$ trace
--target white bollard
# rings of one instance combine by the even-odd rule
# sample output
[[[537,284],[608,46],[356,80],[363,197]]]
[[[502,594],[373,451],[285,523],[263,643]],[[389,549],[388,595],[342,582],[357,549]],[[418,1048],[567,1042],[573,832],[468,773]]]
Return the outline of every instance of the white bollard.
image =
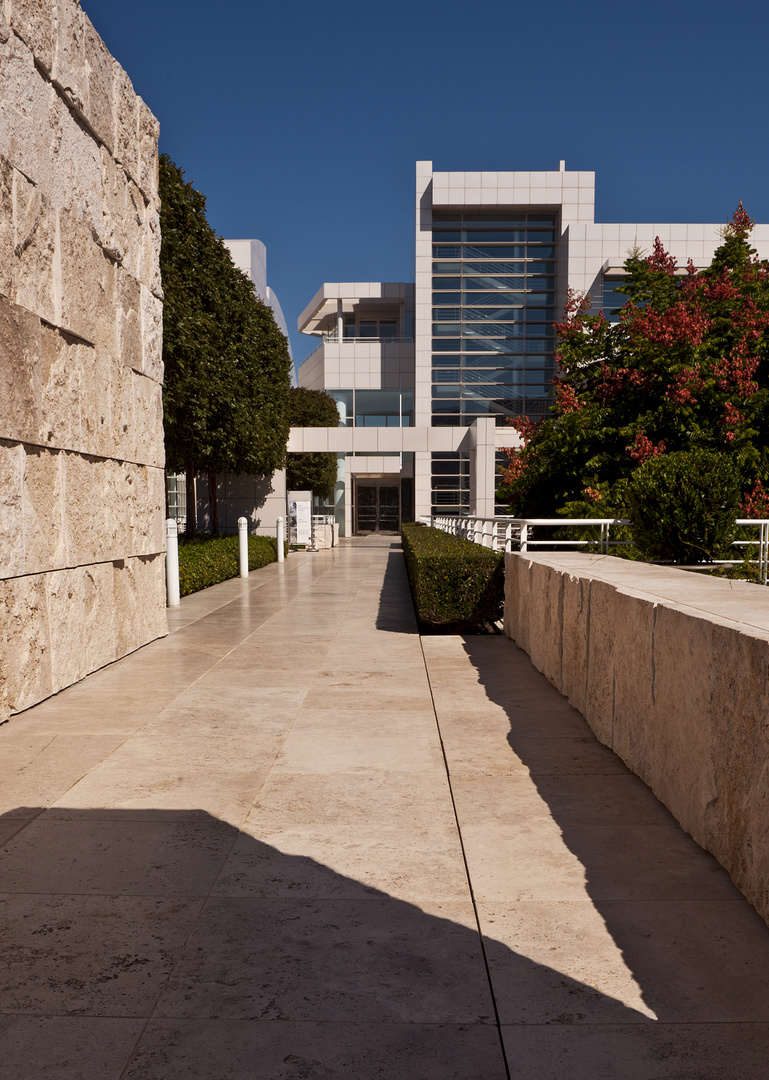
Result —
[[[248,578],[249,573],[248,562],[248,521],[246,517],[242,516],[238,518],[239,546],[239,564],[240,578]]]
[[[180,606],[179,562],[178,555],[178,530],[176,520],[168,518],[166,522],[166,572],[167,594],[167,606],[172,607]]]
[[[277,554],[277,561],[280,563],[284,561],[284,519],[282,516],[278,516],[276,520],[276,532]]]

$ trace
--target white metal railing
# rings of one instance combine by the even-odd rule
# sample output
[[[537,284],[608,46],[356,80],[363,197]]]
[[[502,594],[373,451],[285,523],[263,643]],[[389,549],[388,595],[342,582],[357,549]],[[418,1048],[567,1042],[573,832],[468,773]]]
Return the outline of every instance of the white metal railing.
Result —
[[[487,518],[469,516],[437,515],[430,519],[433,526],[446,532],[475,542],[499,552],[525,551],[537,547],[561,548],[591,546],[603,554],[610,554],[610,549],[631,544],[630,540],[616,540],[611,538],[611,527],[631,524],[627,518],[597,518],[587,519],[565,518],[522,518],[499,516]],[[761,582],[766,585],[769,581],[769,519],[736,519],[736,525],[740,527],[756,527],[759,535],[754,539],[735,540],[732,546],[747,550],[748,557],[752,548],[757,548],[757,556],[748,560],[757,564]],[[551,528],[580,527],[597,527],[600,533],[596,538],[572,540],[563,538],[533,539],[531,531],[537,525]],[[735,565],[744,560],[718,560],[718,565]]]
[[[355,336],[346,334],[340,339],[336,331],[322,332],[322,339],[323,343],[339,343],[344,345],[351,344],[366,344],[370,343],[377,344],[396,344],[413,343],[414,339],[412,336],[402,336],[398,335],[390,336]]]
[[[762,584],[766,585],[769,581],[769,519],[736,519],[736,525],[742,527],[746,526],[758,528],[759,534],[757,540],[734,540],[732,546],[743,548],[748,548],[748,556],[751,548],[758,544],[758,556],[757,561],[759,573]],[[735,563],[743,560],[729,560],[728,562]]]
[[[628,519],[611,518],[595,519],[569,519],[563,518],[533,519],[499,516],[490,518],[470,517],[457,517],[446,515],[433,517],[432,522],[435,527],[500,552],[525,551],[538,546],[551,546],[565,547],[591,545],[598,548],[599,552],[606,554],[613,547],[627,545],[631,541],[613,540],[609,537],[612,525],[630,524]],[[567,539],[533,539],[530,531],[533,526],[565,527],[574,526],[598,526],[600,535],[594,539],[571,540]]]

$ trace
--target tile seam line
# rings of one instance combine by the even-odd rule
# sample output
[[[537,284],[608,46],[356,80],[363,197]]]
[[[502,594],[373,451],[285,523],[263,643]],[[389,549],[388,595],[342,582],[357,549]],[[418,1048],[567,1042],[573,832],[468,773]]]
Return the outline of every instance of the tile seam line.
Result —
[[[190,925],[189,931],[165,980],[157,993],[153,1004],[137,1037],[118,1079],[123,1080],[135,1059],[147,1031],[153,1020],[166,1018],[156,1016],[162,998],[183,958],[224,870],[243,831],[243,827],[259,794],[271,775],[276,761],[296,721],[296,717],[301,709],[301,704],[297,709],[283,740],[273,756],[272,763],[253,797],[221,863],[219,871],[215,876],[206,894],[201,899],[199,910]],[[261,626],[263,626],[293,602],[297,596],[311,587],[317,579],[314,573],[306,589],[301,589],[293,596],[278,606],[276,610]],[[239,645],[233,647],[232,652],[252,636],[250,633]],[[317,577],[322,578],[328,571],[324,569]]]
[[[473,887],[461,826],[458,815],[448,762],[440,725],[427,658],[425,654],[422,635],[420,633],[419,641],[434,713],[435,720],[454,817],[471,901],[488,985],[491,998],[498,1037],[507,1080],[512,1080],[512,1076],[502,1030],[502,1025],[496,1000],[484,938],[481,926],[477,903]]]

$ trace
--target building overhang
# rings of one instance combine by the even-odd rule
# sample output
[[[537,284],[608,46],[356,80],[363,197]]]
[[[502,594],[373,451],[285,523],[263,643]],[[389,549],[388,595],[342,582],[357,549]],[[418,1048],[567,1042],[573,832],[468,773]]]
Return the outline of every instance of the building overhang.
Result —
[[[379,311],[389,308],[395,310],[408,301],[413,303],[414,291],[414,284],[407,283],[358,282],[360,283],[325,283],[313,298],[298,318],[297,324],[299,332],[311,335],[320,335],[329,316],[340,314],[347,314],[369,307],[373,310]]]
[[[468,452],[478,448],[479,426],[477,422],[470,426],[435,427],[423,426],[394,428],[386,427],[291,428],[287,449],[288,453],[321,452],[371,454],[402,452]],[[485,421],[494,434],[484,431],[496,449],[521,447],[521,436],[511,426],[495,427],[492,421]]]

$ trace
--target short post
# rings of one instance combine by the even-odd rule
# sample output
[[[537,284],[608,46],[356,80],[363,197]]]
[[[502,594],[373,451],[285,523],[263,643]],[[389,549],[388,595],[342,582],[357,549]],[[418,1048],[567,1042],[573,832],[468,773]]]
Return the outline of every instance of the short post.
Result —
[[[239,548],[239,574],[240,578],[248,578],[249,573],[248,560],[248,519],[242,515],[238,520]]]
[[[284,520],[283,516],[278,516],[276,520],[277,559],[280,564],[284,561]]]
[[[520,527],[520,532],[519,551],[523,552],[527,552],[528,546],[528,524],[524,522]]]
[[[167,606],[172,607],[180,606],[180,593],[178,547],[178,529],[176,520],[169,517],[166,521],[166,573],[167,595]]]

